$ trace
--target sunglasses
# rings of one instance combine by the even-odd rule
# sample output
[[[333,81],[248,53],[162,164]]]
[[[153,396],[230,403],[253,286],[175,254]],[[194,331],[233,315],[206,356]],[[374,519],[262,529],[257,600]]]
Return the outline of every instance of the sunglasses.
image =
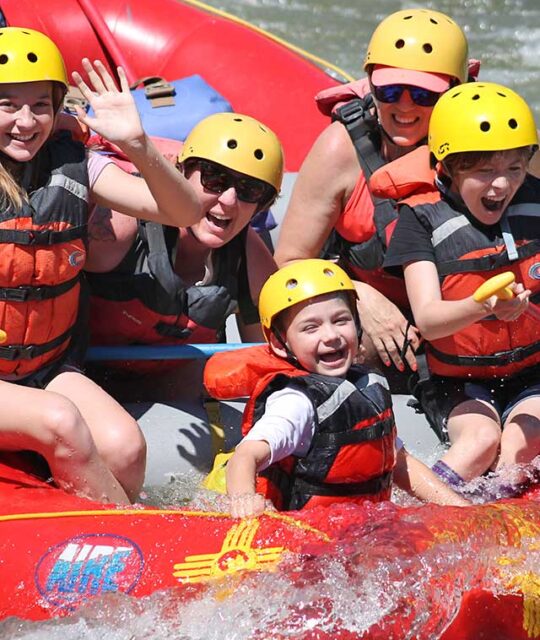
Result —
[[[395,103],[399,101],[404,91],[408,91],[412,100],[416,105],[424,107],[433,107],[440,97],[442,93],[432,91],[422,88],[414,86],[401,84],[395,84],[383,86],[372,86],[372,90],[373,94],[378,101],[385,103]]]
[[[247,203],[256,203],[263,202],[269,198],[271,189],[270,185],[258,179],[236,173],[219,164],[209,161],[200,160],[194,165],[194,169],[199,169],[200,173],[200,180],[203,187],[207,190],[215,194],[221,194],[233,186],[235,189],[238,199]]]

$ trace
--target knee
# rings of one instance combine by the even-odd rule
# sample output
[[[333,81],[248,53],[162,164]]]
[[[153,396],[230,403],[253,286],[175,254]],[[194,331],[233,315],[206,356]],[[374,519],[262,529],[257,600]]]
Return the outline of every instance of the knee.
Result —
[[[76,406],[68,399],[61,396],[53,396],[43,408],[41,414],[42,423],[40,427],[39,442],[40,452],[47,458],[52,455],[57,460],[71,462],[88,460],[96,450],[89,430]]]
[[[115,475],[122,475],[124,472],[138,468],[144,467],[146,459],[146,442],[137,422],[129,416],[115,426],[111,426],[107,433],[106,439],[102,440],[100,444],[100,454],[107,463]]]
[[[470,450],[474,457],[488,459],[490,463],[495,459],[500,445],[501,437],[501,433],[497,426],[493,424],[480,424],[467,435],[468,443]]]

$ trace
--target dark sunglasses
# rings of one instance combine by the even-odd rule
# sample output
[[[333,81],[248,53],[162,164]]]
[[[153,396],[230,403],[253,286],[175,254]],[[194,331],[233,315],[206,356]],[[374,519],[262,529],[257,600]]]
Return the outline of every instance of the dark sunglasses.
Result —
[[[372,86],[372,90],[373,94],[378,101],[385,103],[395,103],[399,101],[404,91],[408,91],[412,100],[416,105],[424,107],[433,107],[440,97],[442,93],[432,91],[422,88],[414,86],[401,84],[395,84],[383,86]]]
[[[271,188],[268,184],[258,179],[238,174],[219,164],[209,161],[200,160],[194,165],[193,169],[199,169],[201,183],[204,188],[209,191],[216,194],[221,194],[231,187],[234,187],[239,200],[249,203],[259,203],[269,199]]]

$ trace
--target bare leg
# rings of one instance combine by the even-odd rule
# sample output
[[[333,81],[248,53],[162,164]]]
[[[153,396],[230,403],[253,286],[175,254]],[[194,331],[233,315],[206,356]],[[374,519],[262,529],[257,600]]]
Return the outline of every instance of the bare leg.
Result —
[[[497,468],[507,465],[518,463],[528,463],[540,453],[540,397],[535,396],[526,399],[519,403],[510,413],[505,423],[501,441],[501,453],[497,464]]]
[[[108,468],[100,458],[88,427],[76,406],[67,398],[57,393],[16,385],[0,380],[0,449],[16,451],[23,449],[35,450],[46,458],[55,480],[60,487],[69,492],[74,492],[96,500],[128,503],[127,495]]]
[[[144,480],[146,457],[146,443],[137,423],[122,406],[94,382],[80,373],[72,372],[64,372],[59,375],[48,385],[47,390],[60,393],[70,399],[77,407],[88,426],[99,455],[122,486],[132,502],[137,499]]]
[[[452,444],[449,450],[441,459],[466,481],[483,474],[493,463],[497,456],[501,435],[501,429],[498,415],[494,408],[488,403],[480,400],[471,400],[462,403],[453,409],[448,420],[448,433]]]

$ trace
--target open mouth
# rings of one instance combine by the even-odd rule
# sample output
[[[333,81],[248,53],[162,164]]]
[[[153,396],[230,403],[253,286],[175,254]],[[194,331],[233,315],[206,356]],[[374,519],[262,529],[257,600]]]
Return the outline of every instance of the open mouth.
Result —
[[[481,201],[484,208],[491,212],[499,212],[503,211],[504,205],[507,198],[500,199],[496,199],[484,197]]]
[[[229,226],[231,222],[231,218],[222,218],[210,213],[206,213],[206,218],[211,224],[221,229],[225,229]]]
[[[323,354],[319,354],[319,360],[326,364],[333,364],[339,362],[345,358],[345,349],[340,349],[335,351],[329,352]]]

